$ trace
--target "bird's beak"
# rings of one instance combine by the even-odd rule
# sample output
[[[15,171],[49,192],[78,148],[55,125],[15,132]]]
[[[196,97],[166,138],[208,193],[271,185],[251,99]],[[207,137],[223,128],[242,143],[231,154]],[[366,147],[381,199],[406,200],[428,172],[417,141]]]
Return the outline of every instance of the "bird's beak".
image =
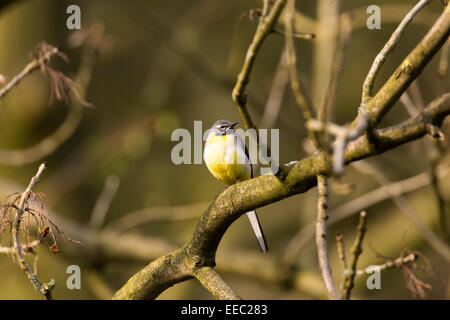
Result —
[[[229,127],[232,128],[233,128],[240,122],[235,122],[231,123]]]

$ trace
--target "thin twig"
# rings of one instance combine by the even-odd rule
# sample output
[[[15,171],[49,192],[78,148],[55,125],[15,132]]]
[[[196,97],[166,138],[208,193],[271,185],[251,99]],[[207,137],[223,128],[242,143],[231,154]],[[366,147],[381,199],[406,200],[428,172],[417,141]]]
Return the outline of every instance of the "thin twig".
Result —
[[[372,93],[375,79],[377,74],[381,68],[388,55],[393,51],[401,36],[407,26],[420,11],[424,6],[428,4],[432,0],[421,0],[415,5],[411,11],[407,14],[399,25],[393,33],[388,41],[383,48],[378,54],[375,59],[365,79],[363,84],[362,97],[361,104],[365,104],[368,100],[372,98]]]
[[[316,38],[316,35],[313,33],[303,33],[293,32],[293,37],[298,39],[311,40]],[[279,29],[275,28],[272,31],[273,33],[285,36],[285,32]]]
[[[317,110],[321,108],[326,98],[328,86],[331,78],[334,60],[336,53],[339,33],[339,14],[342,0],[316,0],[316,17],[314,30],[318,38],[313,42],[312,73],[311,77],[312,81],[311,91],[312,101]],[[302,27],[307,29],[307,25]]]
[[[351,39],[351,34],[352,28],[350,15],[345,14],[341,16],[340,25],[340,31],[338,44],[334,58],[330,80],[325,99],[318,111],[318,120],[328,125],[331,112],[333,112],[335,108],[336,102],[340,79],[343,71]],[[335,145],[334,160],[334,171],[336,174],[340,174],[343,166],[342,162],[343,154],[346,144],[345,139],[347,139],[350,134],[346,131],[340,130],[340,133],[336,133],[336,136],[341,138],[341,140],[338,139]],[[326,130],[321,133],[321,138],[324,142],[324,144],[328,144],[328,135]],[[358,130],[361,127],[357,126]]]
[[[263,7],[261,13],[261,18],[263,18],[267,15],[269,11],[270,5],[271,0],[263,0]]]
[[[38,183],[39,179],[46,167],[45,163],[40,165],[36,175],[32,178],[28,186],[25,190],[21,195],[17,207],[17,213],[12,226],[12,230],[14,247],[17,258],[20,265],[22,269],[25,273],[36,291],[40,293],[45,296],[45,298],[49,300],[52,299],[52,291],[56,283],[53,279],[46,283],[41,283],[26,261],[23,255],[23,250],[19,240],[19,232],[21,220],[22,216],[25,211],[26,204],[34,186]]]
[[[450,39],[448,39],[446,43],[442,48],[442,49],[438,66],[438,70],[437,71],[439,79],[439,93],[437,94],[441,94],[446,91],[445,90],[445,85],[447,80],[448,74],[449,65],[450,51]]]
[[[315,118],[315,113],[310,101],[306,99],[304,90],[301,85],[297,70],[296,61],[297,61],[294,44],[293,33],[293,21],[295,9],[295,0],[288,0],[286,8],[285,19],[285,39],[288,65],[290,78],[291,88],[297,103],[302,113],[305,123],[314,118]],[[308,134],[310,138],[314,143],[317,148],[319,145],[317,134],[308,130]]]
[[[341,290],[342,292],[342,287],[345,282],[346,277],[346,273],[348,268],[346,257],[346,251],[345,244],[342,233],[337,232],[335,237],[336,241],[338,256],[340,262],[341,268],[342,277],[341,282]]]
[[[352,26],[351,18],[349,14],[342,14],[340,18],[340,30],[337,48],[335,53],[329,85],[326,92],[327,92],[324,102],[318,110],[318,119],[326,123],[330,120],[330,114],[334,111],[340,82],[346,61],[351,40]]]
[[[345,249],[345,244],[342,233],[337,232],[335,237],[337,246],[338,256],[340,263],[341,263],[342,273],[344,276],[348,267],[347,266],[346,254]]]
[[[281,54],[280,58],[272,83],[270,91],[268,97],[265,110],[262,119],[261,123],[261,127],[266,128],[272,128],[274,125],[278,117],[286,87],[289,81],[289,70],[287,64],[287,57],[286,50],[283,50]]]
[[[33,249],[39,245],[42,241],[40,240],[33,240],[31,242],[21,246],[22,252],[24,254],[32,253]],[[16,252],[16,249],[13,247],[8,247],[0,246],[0,254],[12,254]]]
[[[362,252],[362,244],[366,230],[366,212],[362,211],[360,215],[359,221],[357,229],[357,236],[353,245],[351,249],[351,255],[349,264],[349,268],[345,272],[345,279],[343,283],[341,295],[341,299],[350,299],[351,290],[354,286],[354,279],[356,275],[356,271],[357,263],[359,257]]]
[[[0,100],[15,86],[28,75],[34,71],[41,68],[43,64],[47,63],[53,55],[60,53],[57,47],[50,47],[46,52],[38,57],[36,57],[29,63],[25,67],[22,71],[18,74],[2,88],[0,90]]]
[[[150,223],[157,221],[184,221],[199,218],[199,212],[204,211],[208,206],[210,202],[201,202],[197,203],[175,206],[157,206],[140,209],[138,210],[124,215],[118,219],[106,225],[106,229],[118,231],[122,233],[129,231],[131,229]]]
[[[280,15],[282,10],[286,4],[286,0],[277,0],[272,6],[266,16],[260,18],[256,31],[247,51],[242,69],[237,78],[237,81],[232,92],[232,98],[241,115],[245,129],[256,128],[256,126],[251,118],[247,108],[247,95],[245,91],[250,78],[250,74],[252,70],[257,55],[262,44],[268,35],[272,30]]]
[[[105,219],[108,211],[113,200],[119,188],[120,180],[116,175],[109,175],[106,179],[103,189],[96,202],[94,206],[89,224],[94,227],[99,228],[103,225]]]
[[[193,72],[206,82],[206,84],[214,86],[219,89],[228,96],[230,90],[235,84],[235,80],[225,75],[220,74],[206,62],[204,58],[200,53],[196,46],[191,47],[187,46],[185,42],[178,40],[182,38],[178,35],[178,31],[182,28],[183,23],[175,25],[173,23],[168,25],[155,15],[153,11],[148,6],[144,5],[144,1],[136,1],[132,3],[138,5],[138,12],[142,14],[142,18],[138,20],[149,32],[152,36],[156,37],[166,45],[167,49],[171,50],[176,55],[185,63],[190,67]],[[202,1],[193,10],[198,21],[196,25],[199,29],[208,30],[208,25],[212,22],[211,19],[198,19],[201,15],[202,10],[210,16],[211,11],[226,13],[224,6],[228,6],[232,2],[221,2],[220,11],[216,7],[210,8],[204,4],[214,3],[210,1]],[[252,105],[263,110],[263,104],[258,95],[248,91],[248,99],[252,101]],[[156,76],[159,82],[161,76],[159,70]],[[205,24],[206,20],[209,24]],[[186,19],[185,17],[180,20]]]
[[[327,242],[326,222],[328,218],[327,212],[328,204],[328,188],[327,177],[318,174],[317,178],[318,194],[316,229],[316,242],[319,265],[324,283],[328,292],[329,298],[334,300],[338,299],[338,293],[332,277],[332,273],[328,257]]]
[[[421,93],[421,91],[418,84],[418,79],[416,79],[416,80],[412,82],[408,89],[411,95],[411,97],[417,110],[420,111],[424,109],[425,107],[425,105],[423,97]],[[445,94],[445,92],[441,94],[438,96]]]
[[[417,108],[409,95],[407,91],[405,91],[400,98],[400,101],[404,106],[408,113],[411,117],[416,117],[419,112]]]
[[[402,256],[401,256],[394,260],[389,260],[386,262],[382,264],[377,266],[378,267],[380,271],[385,271],[396,268],[400,268],[404,265],[406,265],[412,262],[415,262],[419,256],[416,254],[412,253],[404,257]],[[372,272],[372,268],[368,266],[368,268],[360,270],[357,270],[356,274],[358,275],[358,276],[367,274]]]
[[[65,119],[54,132],[39,142],[32,146],[24,149],[14,150],[0,150],[0,163],[13,166],[20,166],[38,161],[52,153],[72,136],[81,121],[84,108],[79,101],[84,100],[90,81],[95,60],[96,52],[90,48],[84,48],[80,65],[74,84],[81,89],[78,93],[80,99],[72,99],[68,113]],[[38,59],[30,64],[39,64]],[[48,52],[54,52],[56,48]]]

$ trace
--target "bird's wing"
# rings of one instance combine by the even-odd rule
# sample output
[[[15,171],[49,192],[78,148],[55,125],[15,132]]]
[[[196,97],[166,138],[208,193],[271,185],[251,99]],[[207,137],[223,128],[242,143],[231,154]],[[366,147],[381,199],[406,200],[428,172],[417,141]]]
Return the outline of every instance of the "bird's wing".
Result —
[[[250,159],[248,150],[246,145],[244,141],[236,134],[237,144],[243,147],[244,151],[245,151],[245,155],[248,161],[248,163],[250,166],[250,170],[251,178],[253,178],[253,167]]]

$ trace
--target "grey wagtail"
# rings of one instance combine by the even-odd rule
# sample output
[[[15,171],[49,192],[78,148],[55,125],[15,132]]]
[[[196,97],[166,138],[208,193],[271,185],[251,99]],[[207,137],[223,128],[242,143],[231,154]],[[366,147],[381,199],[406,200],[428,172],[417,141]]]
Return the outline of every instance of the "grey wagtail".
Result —
[[[253,178],[253,172],[247,149],[241,138],[235,133],[234,128],[238,123],[225,120],[218,120],[211,128],[208,134],[205,145],[204,154],[204,160],[209,171],[219,180],[229,186],[243,180],[247,180]],[[265,254],[268,249],[262,229],[255,211],[247,212],[250,222],[258,241],[261,251]]]

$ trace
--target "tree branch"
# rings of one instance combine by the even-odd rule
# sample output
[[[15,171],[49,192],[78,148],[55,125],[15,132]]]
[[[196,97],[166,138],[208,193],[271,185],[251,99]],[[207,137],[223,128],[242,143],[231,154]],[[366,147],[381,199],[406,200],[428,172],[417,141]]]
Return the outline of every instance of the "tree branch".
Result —
[[[66,217],[62,217],[56,213],[46,213],[52,216],[54,221],[63,229],[70,230],[71,236],[82,241],[84,246],[66,247],[62,252],[66,253],[70,250],[74,250],[73,255],[78,253],[84,256],[94,257],[104,259],[109,261],[144,262],[155,259],[168,252],[176,250],[177,245],[164,239],[127,232],[119,228],[96,229],[78,223]],[[257,252],[240,248],[228,248],[218,251],[216,271],[257,280],[283,288],[288,287],[316,298],[326,298],[326,292],[321,288],[322,280],[317,273],[305,270],[293,270],[296,272],[279,272],[282,267],[278,259],[269,255],[262,255]],[[7,187],[13,189],[18,187]]]
[[[287,63],[287,55],[286,50],[283,50],[280,56],[280,59],[274,76],[272,82],[270,90],[268,96],[265,109],[262,117],[261,124],[261,128],[272,128],[276,122],[280,111],[283,99],[287,85],[289,81],[289,71]]]
[[[0,163],[5,165],[20,166],[38,161],[52,153],[72,136],[75,131],[78,127],[81,121],[84,108],[80,103],[85,99],[86,93],[91,79],[93,67],[95,62],[96,51],[89,47],[85,47],[83,51],[80,66],[75,81],[75,86],[81,89],[77,93],[79,97],[71,101],[68,113],[65,119],[54,132],[39,142],[32,146],[24,149],[14,150],[0,150]],[[41,55],[39,59],[35,59],[27,65],[23,71],[13,79],[10,83],[16,82],[10,85],[10,89],[15,85],[27,74],[31,73],[32,70],[35,70],[48,61],[52,55],[60,53],[56,47],[51,47],[52,49]],[[1,91],[6,90],[7,84]],[[2,96],[0,91],[0,100]]]
[[[316,230],[316,242],[319,265],[324,283],[328,292],[329,298],[334,300],[338,299],[338,294],[332,277],[332,273],[328,257],[326,225],[328,204],[328,187],[327,178],[322,175],[317,175],[318,195],[317,209]]]
[[[22,80],[28,75],[34,71],[41,68],[44,64],[50,61],[51,57],[56,54],[56,55],[61,54],[57,47],[49,47],[48,50],[41,55],[36,57],[29,63],[25,67],[22,71],[11,79],[4,87],[0,89],[0,100],[14,87]]]
[[[317,110],[321,108],[327,95],[326,91],[332,75],[333,63],[337,48],[337,41],[338,35],[342,35],[339,29],[339,15],[341,8],[341,0],[335,0],[331,1],[325,0],[316,0],[316,16],[314,28],[317,37],[313,44],[311,80],[312,101]],[[308,26],[301,26],[309,31]]]
[[[341,265],[342,272],[343,278],[341,283],[344,283],[345,279],[345,274],[348,267],[347,266],[346,254],[345,247],[345,243],[342,234],[338,232],[335,237],[337,246],[338,257]]]
[[[21,246],[22,252],[23,255],[29,253],[33,252],[33,249],[38,246],[41,242],[41,240],[33,240],[31,242]],[[0,254],[12,254],[16,252],[15,248],[13,247],[8,247],[0,246]]]
[[[354,286],[354,279],[356,275],[357,262],[359,257],[362,252],[362,244],[366,231],[366,212],[362,211],[360,214],[359,221],[357,229],[357,236],[353,245],[351,249],[351,256],[349,265],[348,269],[344,271],[345,275],[344,277],[344,281],[342,285],[343,291],[342,289],[341,298],[344,299],[350,299],[351,290]]]
[[[187,266],[193,262],[187,260],[188,257],[185,253],[185,248],[181,248],[157,259],[152,262],[143,269],[130,278],[122,288],[115,293],[112,299],[119,300],[154,299],[163,291],[175,284],[192,278],[194,276]]]
[[[387,57],[394,49],[407,25],[409,24],[420,11],[423,7],[427,5],[431,0],[421,0],[416,4],[410,12],[406,15],[383,48],[380,52],[376,57],[369,71],[363,84],[362,103],[366,103],[372,96],[372,92],[374,84],[375,78],[381,68]]]
[[[401,256],[394,260],[389,260],[386,262],[380,265],[378,265],[380,271],[385,271],[390,270],[396,268],[400,268],[403,266],[416,261],[417,260],[419,256],[416,254],[412,253],[406,256]],[[356,274],[359,276],[359,275],[363,275],[369,273],[371,273],[371,269],[369,266],[368,268],[361,270],[357,270]]]
[[[15,253],[18,259],[19,264],[22,270],[24,271],[35,290],[45,296],[45,298],[49,300],[52,299],[52,291],[56,283],[53,279],[48,283],[41,283],[26,261],[23,255],[23,250],[19,238],[20,225],[22,216],[25,211],[28,199],[32,191],[32,189],[39,180],[41,175],[46,168],[46,164],[44,163],[40,165],[40,166],[35,176],[31,180],[28,186],[25,190],[21,195],[17,207],[17,211],[12,227],[13,241],[14,245]]]
[[[415,79],[416,79],[427,64],[436,53],[444,44],[450,34],[450,8],[448,5],[429,31],[414,49],[410,53],[392,75],[385,83],[375,96],[366,102],[365,110],[370,114],[372,127],[375,127],[382,119],[411,83]],[[353,124],[357,123],[355,118]]]
[[[293,34],[293,21],[295,9],[295,0],[288,0],[285,16],[285,47],[289,72],[291,87],[293,93],[297,104],[300,108],[305,124],[316,116],[311,102],[306,99],[305,92],[301,85],[297,71],[295,50]],[[314,143],[316,147],[320,146],[318,136],[314,131],[308,130],[308,134],[310,138]]]
[[[334,173],[341,174],[343,167],[343,152],[348,142],[355,139],[365,131],[370,132],[372,127],[374,129],[384,116],[390,109],[411,83],[421,72],[425,66],[438,50],[443,45],[450,34],[450,10],[447,5],[440,17],[426,35],[404,60],[387,82],[383,86],[373,98],[372,93],[373,82],[377,73],[388,53],[392,51],[400,36],[404,29],[423,6],[429,2],[429,0],[421,0],[410,12],[403,20],[398,27],[375,60],[369,72],[363,85],[363,94],[358,116],[353,121],[346,134],[338,138],[335,144],[333,156],[334,160]]]
[[[247,96],[245,90],[250,78],[250,74],[252,69],[258,52],[267,35],[271,33],[280,15],[282,10],[286,4],[286,0],[277,0],[272,6],[266,16],[261,16],[255,33],[252,41],[247,51],[244,63],[240,72],[237,78],[237,81],[232,92],[232,98],[238,109],[242,117],[244,126],[246,129],[251,128],[256,128],[256,127],[247,109]]]
[[[331,113],[334,113],[341,78],[347,58],[351,40],[352,30],[351,16],[345,13],[340,15],[340,28],[339,26],[340,33],[338,39],[338,43],[333,61],[331,74],[324,102],[318,110],[318,117],[322,122],[326,123],[330,120]]]

